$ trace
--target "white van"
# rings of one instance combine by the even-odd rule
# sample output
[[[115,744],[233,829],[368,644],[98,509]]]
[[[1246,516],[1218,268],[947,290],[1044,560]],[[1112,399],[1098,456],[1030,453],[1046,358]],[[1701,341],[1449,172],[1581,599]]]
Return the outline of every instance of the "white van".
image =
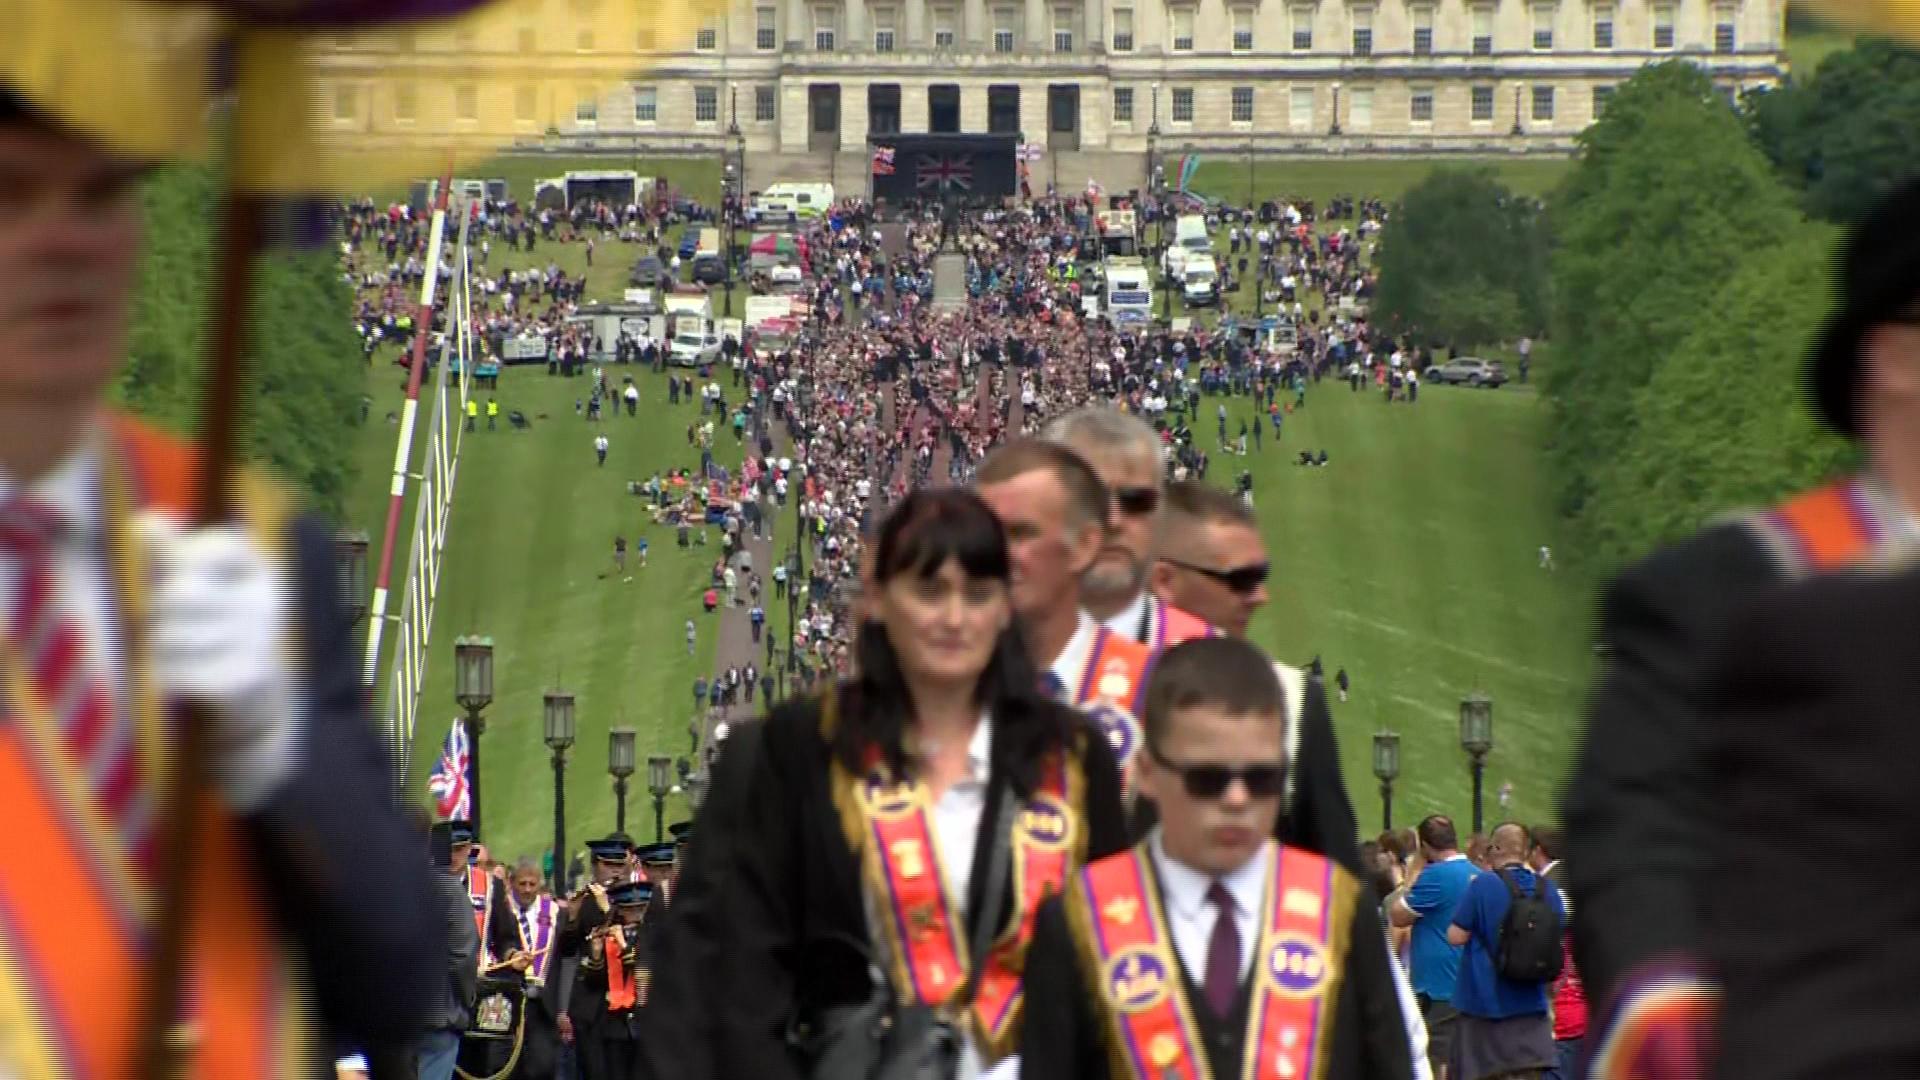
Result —
[[[779,223],[789,220],[790,216],[803,220],[816,218],[825,213],[834,201],[834,187],[827,183],[780,182],[770,186],[751,200],[745,215],[750,224],[764,220]]]
[[[1176,221],[1175,236],[1164,257],[1163,272],[1169,277],[1178,281],[1183,279],[1185,265],[1189,258],[1197,254],[1210,254],[1212,250],[1212,241],[1203,215],[1182,215]]]
[[[669,347],[669,358],[676,366],[695,367],[716,362],[720,357],[722,340],[717,323],[710,319],[681,318],[676,321]]]
[[[1137,257],[1116,257],[1107,258],[1104,265],[1104,295],[1107,317],[1115,325],[1139,325],[1150,321],[1152,316],[1152,287],[1147,266]]]
[[[1212,305],[1218,301],[1218,273],[1212,256],[1204,253],[1196,253],[1185,260],[1181,282],[1184,303],[1190,306]]]

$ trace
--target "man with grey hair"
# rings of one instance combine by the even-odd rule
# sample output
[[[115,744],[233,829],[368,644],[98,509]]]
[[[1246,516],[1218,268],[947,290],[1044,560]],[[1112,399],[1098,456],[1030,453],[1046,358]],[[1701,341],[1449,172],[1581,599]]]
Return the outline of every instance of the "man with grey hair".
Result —
[[[1106,406],[1091,406],[1064,415],[1047,424],[1042,438],[1074,450],[1090,464],[1108,489],[1110,499],[1107,538],[1094,564],[1082,577],[1081,601],[1091,615],[1110,630],[1154,648],[1167,647],[1191,638],[1212,636],[1217,632],[1204,620],[1165,601],[1148,590],[1148,575],[1155,555],[1164,473],[1164,446],[1157,431],[1137,417]]]

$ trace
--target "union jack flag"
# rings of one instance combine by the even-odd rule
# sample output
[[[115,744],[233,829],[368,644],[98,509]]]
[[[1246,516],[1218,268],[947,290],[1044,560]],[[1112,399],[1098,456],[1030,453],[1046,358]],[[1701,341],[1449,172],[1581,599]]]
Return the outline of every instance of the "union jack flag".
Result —
[[[872,161],[872,174],[882,176],[893,175],[895,171],[894,164],[895,151],[893,147],[881,146],[876,146],[873,152]]]
[[[470,758],[468,741],[464,720],[455,719],[444,741],[442,754],[429,775],[427,789],[434,799],[437,820],[457,820],[469,818],[471,814]]]
[[[973,177],[973,167],[970,154],[952,156],[920,155],[916,165],[916,189],[936,188],[942,192],[950,190],[970,191]]]

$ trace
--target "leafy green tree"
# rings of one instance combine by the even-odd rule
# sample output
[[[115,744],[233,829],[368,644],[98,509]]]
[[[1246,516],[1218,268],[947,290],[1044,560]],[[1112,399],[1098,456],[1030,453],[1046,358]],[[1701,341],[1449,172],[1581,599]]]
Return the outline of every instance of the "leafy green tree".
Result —
[[[248,392],[248,453],[303,489],[317,510],[337,516],[351,479],[349,447],[359,420],[363,377],[359,346],[351,329],[352,295],[330,251],[269,254],[258,271],[253,302],[254,331]],[[191,434],[199,423],[202,363],[206,348],[217,190],[212,175],[203,169],[180,167],[158,171],[146,185],[147,248],[130,336],[129,359],[115,389],[116,397],[137,413],[173,430]]]
[[[1885,39],[1864,39],[1853,47],[1827,56],[1810,78],[1752,97],[1750,124],[1754,139],[1788,183],[1803,191],[1806,211],[1835,222],[1855,222],[1885,192],[1920,170],[1920,52]]]
[[[1397,332],[1412,332],[1434,343],[1469,346],[1542,332],[1547,314],[1545,234],[1538,203],[1511,193],[1488,169],[1439,168],[1406,193],[1390,217],[1377,258],[1380,276],[1372,310],[1386,327]]]
[[[1549,448],[1557,476],[1557,506],[1583,531],[1597,482],[1621,447],[1631,444],[1639,417],[1637,392],[1651,381],[1673,351],[1703,321],[1722,317],[1714,306],[1721,284],[1756,250],[1776,249],[1801,219],[1792,199],[1705,75],[1688,63],[1672,62],[1644,69],[1620,89],[1601,119],[1580,136],[1578,162],[1550,204],[1554,236],[1551,333],[1556,359],[1546,387],[1554,409]]]
[[[1827,305],[1827,262],[1819,256],[1831,241],[1831,229],[1815,223],[1794,228],[1778,246],[1757,251],[1714,293],[1707,317],[1677,343],[1649,381],[1631,395],[1638,423],[1597,473],[1585,532],[1589,555],[1605,566],[1614,566],[1693,531],[1728,510],[1769,505],[1850,465],[1854,456],[1850,443],[1824,432],[1808,406],[1800,383],[1810,342]]]

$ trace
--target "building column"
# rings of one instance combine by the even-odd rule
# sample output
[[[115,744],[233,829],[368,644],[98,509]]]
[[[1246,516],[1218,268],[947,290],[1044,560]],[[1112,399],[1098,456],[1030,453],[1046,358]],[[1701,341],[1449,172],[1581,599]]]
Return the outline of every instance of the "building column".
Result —
[[[931,29],[928,25],[928,14],[926,0],[908,0],[905,11],[904,44],[906,48],[930,48],[932,44]]]
[[[906,83],[901,84],[901,133],[906,134],[922,134],[928,132],[930,124],[928,101],[928,87],[926,83]]]
[[[1104,32],[1104,17],[1106,0],[1082,0],[1085,4],[1083,21],[1087,40],[1081,51],[1103,53],[1106,47]]]
[[[865,0],[845,0],[844,13],[844,39],[837,44],[842,52],[851,49],[863,52],[870,52],[872,44],[866,9]]]
[[[778,147],[781,153],[795,154],[807,152],[811,121],[808,85],[802,77],[783,80],[779,88],[778,131]]]
[[[864,150],[868,132],[868,86],[867,82],[840,84],[841,150]]]
[[[813,43],[812,38],[811,13],[805,0],[787,0],[786,23],[783,41],[793,43],[802,51],[811,51]]]
[[[960,126],[962,133],[985,133],[988,127],[987,92],[985,83],[977,83],[959,82],[960,104]]]
[[[987,15],[985,0],[962,0],[961,12],[962,20],[958,44],[968,50],[984,52],[990,51],[992,46],[992,32]]]
[[[1047,0],[1025,0],[1025,36],[1028,50],[1038,52],[1050,52],[1052,47],[1050,17]]]

